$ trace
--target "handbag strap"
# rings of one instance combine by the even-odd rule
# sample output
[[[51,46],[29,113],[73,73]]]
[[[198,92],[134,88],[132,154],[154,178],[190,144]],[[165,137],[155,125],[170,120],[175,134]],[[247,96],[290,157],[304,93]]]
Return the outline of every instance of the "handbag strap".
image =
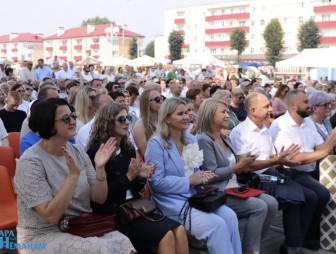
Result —
[[[179,213],[179,218],[183,219],[183,224],[185,227],[186,221],[186,220],[189,214],[189,232],[191,232],[191,213],[192,207],[190,205],[188,200],[186,200]],[[183,211],[183,218],[181,218],[181,215]]]

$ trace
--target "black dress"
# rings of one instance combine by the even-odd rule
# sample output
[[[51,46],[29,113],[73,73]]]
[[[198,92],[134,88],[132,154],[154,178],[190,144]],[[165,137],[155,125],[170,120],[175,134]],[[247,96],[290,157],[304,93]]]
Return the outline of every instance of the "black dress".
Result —
[[[171,230],[179,226],[180,224],[166,217],[163,221],[153,223],[143,218],[126,225],[121,223],[119,211],[119,206],[126,201],[126,194],[127,190],[130,190],[134,198],[140,197],[139,192],[144,188],[144,183],[136,179],[130,182],[126,175],[131,159],[137,156],[133,147],[129,150],[121,149],[120,153],[108,161],[105,168],[107,174],[108,194],[105,204],[99,204],[92,202],[90,203],[94,213],[108,214],[112,214],[116,215],[116,226],[117,230],[126,235],[131,241],[138,253],[154,253],[157,248],[159,243],[169,230]],[[94,166],[94,157],[99,148],[100,144],[95,144],[90,146],[87,152]]]

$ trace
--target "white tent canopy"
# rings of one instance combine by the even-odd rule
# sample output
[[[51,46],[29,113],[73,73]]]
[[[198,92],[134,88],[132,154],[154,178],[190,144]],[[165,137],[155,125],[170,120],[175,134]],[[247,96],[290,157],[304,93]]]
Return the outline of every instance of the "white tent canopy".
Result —
[[[210,54],[204,53],[197,53],[195,54],[191,54],[184,58],[180,60],[173,61],[173,64],[176,65],[188,66],[193,65],[202,65],[203,67],[209,65],[214,65],[218,66],[225,67],[225,65],[224,60],[221,60],[215,57]]]
[[[280,61],[276,63],[276,67],[297,67],[320,68],[336,68],[336,48],[319,48],[315,49],[305,49],[297,55],[288,59],[281,61]]]
[[[77,65],[87,65],[92,64],[97,65],[101,64],[101,61],[98,60],[92,57],[89,56],[85,58],[84,59],[79,61],[74,64]]]
[[[147,55],[144,55],[138,58],[134,59],[133,59],[131,64],[135,66],[152,66],[156,63],[158,63],[160,62],[156,59]]]

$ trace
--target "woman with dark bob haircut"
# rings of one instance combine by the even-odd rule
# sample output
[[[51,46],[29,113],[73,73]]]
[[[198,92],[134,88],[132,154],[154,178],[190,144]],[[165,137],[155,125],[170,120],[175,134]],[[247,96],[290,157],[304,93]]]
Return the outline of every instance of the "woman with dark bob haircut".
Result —
[[[113,137],[101,144],[94,158],[96,172],[86,153],[77,146],[66,142],[76,134],[76,117],[65,100],[57,98],[51,98],[37,103],[29,119],[29,127],[41,137],[40,141],[25,151],[18,162],[14,181],[17,192],[18,220],[17,233],[18,242],[25,244],[34,242],[47,244],[45,253],[133,253],[134,249],[129,239],[124,235],[117,231],[110,232],[100,237],[91,237],[85,238],[61,232],[58,227],[58,223],[64,216],[69,218],[78,216],[84,213],[91,212],[90,201],[98,203],[104,203],[108,192],[106,179],[105,164],[116,149],[116,142]],[[21,250],[22,254],[33,252],[30,250]]]

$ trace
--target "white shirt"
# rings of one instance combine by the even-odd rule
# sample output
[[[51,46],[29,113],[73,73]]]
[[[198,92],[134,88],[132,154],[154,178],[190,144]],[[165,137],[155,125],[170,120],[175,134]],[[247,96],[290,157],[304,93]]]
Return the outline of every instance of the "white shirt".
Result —
[[[20,105],[19,105],[17,109],[23,111],[27,114],[28,114],[30,107],[30,106],[29,102],[26,101],[22,99],[22,101]]]
[[[158,78],[165,78],[165,69],[161,68],[163,69],[156,69],[154,72],[154,76],[156,76]]]
[[[89,138],[92,126],[95,120],[95,117],[94,117],[87,123],[80,128],[75,138],[75,143],[80,147],[84,149],[85,149],[89,140]]]
[[[28,81],[33,82],[38,79],[37,78],[35,71],[32,69],[30,70],[26,67],[25,67],[23,68],[19,71],[19,74],[20,80],[28,82]]]
[[[8,134],[4,126],[2,119],[0,117],[0,146],[2,146],[2,140],[8,136]]]
[[[62,70],[57,72],[56,71],[55,76],[56,80],[61,79],[72,79],[70,80],[74,79],[74,72],[73,72],[69,70],[67,71]]]
[[[247,117],[246,120],[237,125],[230,133],[230,139],[235,150],[237,155],[241,155],[249,153],[253,155],[257,156],[256,160],[267,160],[271,157],[276,154],[274,146],[272,141],[272,137],[270,132],[264,124],[261,130]],[[254,172],[261,174],[269,168],[265,168]]]
[[[91,73],[89,73],[86,75],[83,71],[82,74],[83,79],[84,79],[89,82],[93,80],[93,75],[92,77]]]
[[[272,124],[270,129],[275,146],[278,151],[283,147],[286,149],[292,144],[298,144],[300,147],[300,152],[315,152],[315,147],[323,143],[323,139],[318,133],[314,125],[306,119],[303,120],[300,126],[296,124],[296,123],[287,111],[284,115],[276,119]],[[314,162],[309,164],[301,165],[295,167],[296,170],[307,172],[313,171],[315,168],[316,162]]]

